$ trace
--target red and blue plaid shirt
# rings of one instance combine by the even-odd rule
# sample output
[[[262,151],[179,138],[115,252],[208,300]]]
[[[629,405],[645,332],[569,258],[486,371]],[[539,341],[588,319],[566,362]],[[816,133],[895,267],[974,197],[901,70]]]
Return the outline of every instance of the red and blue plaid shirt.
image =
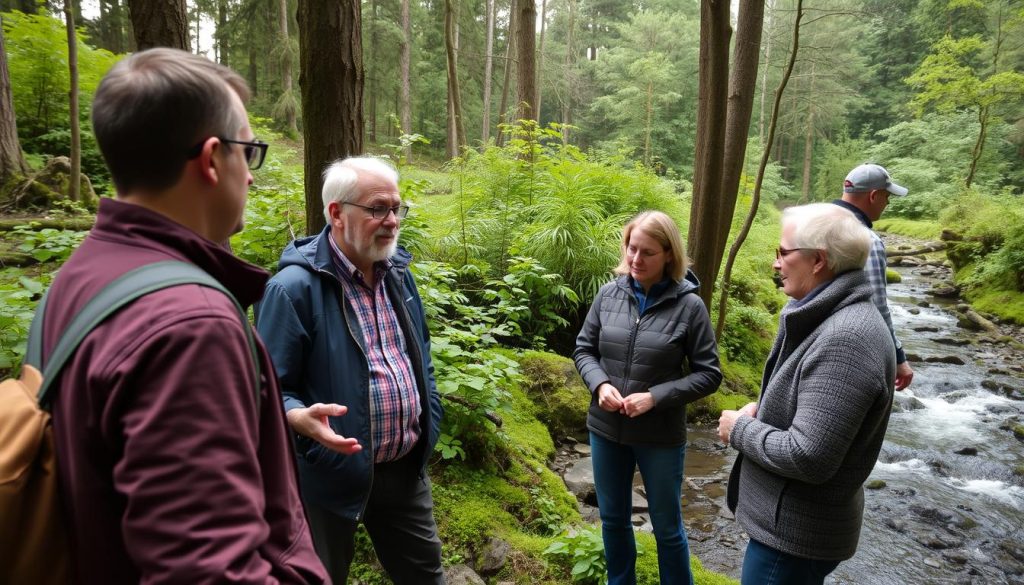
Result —
[[[411,452],[420,435],[419,418],[422,408],[404,335],[400,327],[397,315],[386,292],[384,276],[390,267],[390,261],[378,262],[374,266],[376,284],[374,290],[369,288],[362,273],[345,256],[332,237],[330,241],[335,265],[341,275],[343,294],[355,313],[362,333],[369,371],[372,440],[374,449],[374,459],[377,463],[396,460]]]

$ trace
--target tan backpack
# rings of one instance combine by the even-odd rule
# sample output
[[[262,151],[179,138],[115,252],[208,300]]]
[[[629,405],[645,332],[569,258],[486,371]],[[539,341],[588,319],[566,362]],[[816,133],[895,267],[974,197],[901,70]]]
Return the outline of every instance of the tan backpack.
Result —
[[[64,528],[58,488],[56,455],[49,408],[53,399],[50,389],[59,378],[60,370],[89,332],[118,310],[138,298],[159,289],[185,284],[197,284],[220,290],[234,302],[243,322],[259,381],[259,361],[253,336],[244,311],[231,294],[214,278],[194,265],[175,260],[147,265],[129,272],[109,284],[84,306],[64,331],[42,370],[42,322],[45,310],[46,296],[40,302],[30,329],[28,347],[19,379],[8,379],[0,382],[0,585],[30,585],[66,584],[71,581],[70,552],[67,532]]]

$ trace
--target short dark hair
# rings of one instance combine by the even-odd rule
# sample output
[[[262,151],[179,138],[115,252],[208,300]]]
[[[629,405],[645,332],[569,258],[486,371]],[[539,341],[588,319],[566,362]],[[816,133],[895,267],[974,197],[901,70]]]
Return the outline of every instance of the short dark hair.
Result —
[[[198,142],[210,136],[233,137],[246,123],[233,106],[232,91],[244,103],[249,97],[248,85],[238,73],[207,59],[178,49],[154,48],[130,55],[113,66],[100,83],[95,94],[92,109],[93,126],[97,141],[118,191],[125,192],[138,189],[159,190],[169,188],[177,182],[188,159],[188,150]]]

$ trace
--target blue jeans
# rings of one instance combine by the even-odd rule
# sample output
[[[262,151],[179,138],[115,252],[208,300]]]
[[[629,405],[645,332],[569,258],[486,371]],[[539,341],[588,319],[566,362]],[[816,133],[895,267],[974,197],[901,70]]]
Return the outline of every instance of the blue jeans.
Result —
[[[744,558],[741,577],[741,585],[822,585],[826,576],[838,567],[839,561],[822,561],[797,557],[772,548],[751,539],[748,544]]]
[[[590,439],[595,481],[609,581],[607,585],[635,585],[636,546],[631,518],[634,470],[639,467],[645,488],[657,547],[660,584],[665,585],[694,585],[690,569],[689,549],[681,511],[681,488],[683,477],[685,446],[669,447],[632,446],[613,442],[591,432]]]

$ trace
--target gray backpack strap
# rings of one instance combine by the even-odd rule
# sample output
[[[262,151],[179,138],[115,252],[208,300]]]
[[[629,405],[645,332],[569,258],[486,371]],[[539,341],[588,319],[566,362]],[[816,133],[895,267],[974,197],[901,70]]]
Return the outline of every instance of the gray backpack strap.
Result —
[[[38,402],[45,409],[52,400],[48,391],[67,361],[74,353],[79,345],[90,332],[112,314],[133,301],[154,291],[185,284],[196,284],[219,290],[233,302],[243,325],[253,363],[256,383],[256,403],[258,412],[260,395],[260,373],[259,356],[252,330],[244,310],[232,294],[219,282],[207,273],[193,264],[177,261],[164,261],[146,265],[130,271],[108,284],[78,312],[64,331],[49,358],[43,371],[44,382],[38,394]],[[41,360],[41,329],[46,297],[44,296],[32,322],[25,362],[39,368]]]

